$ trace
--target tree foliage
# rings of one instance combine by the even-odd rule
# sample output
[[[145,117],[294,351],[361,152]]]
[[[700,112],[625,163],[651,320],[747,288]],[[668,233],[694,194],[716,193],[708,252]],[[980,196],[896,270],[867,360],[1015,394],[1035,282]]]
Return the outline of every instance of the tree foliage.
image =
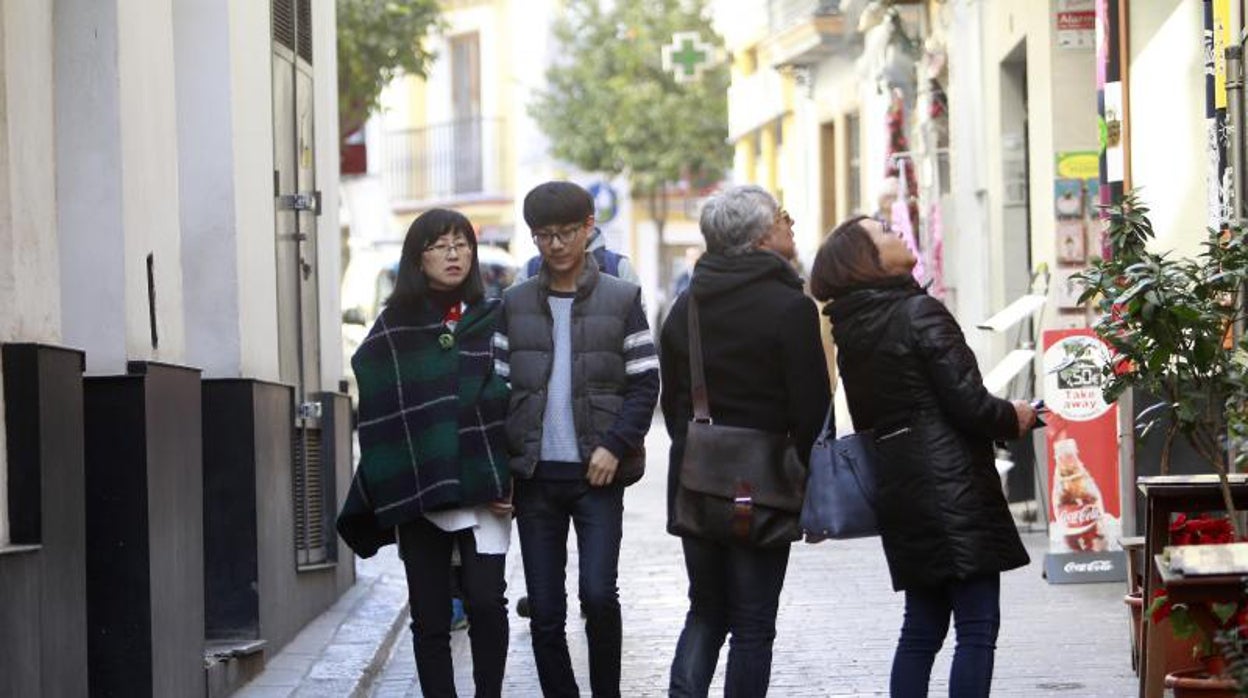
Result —
[[[337,23],[339,128],[340,142],[363,126],[369,115],[377,109],[379,96],[386,85],[400,73],[424,76],[433,57],[424,44],[425,35],[441,27],[438,0],[337,0]]]
[[[706,12],[704,0],[568,0],[563,17],[553,26],[559,55],[547,74],[548,89],[537,94],[528,111],[551,141],[555,156],[586,170],[627,175],[635,192],[651,192],[664,184],[687,179],[717,181],[731,162],[731,149],[727,142],[727,103],[728,71],[723,62],[706,72],[695,82],[680,84],[662,68],[661,47],[672,42],[673,32],[698,31],[703,41],[721,48],[722,40],[715,34]]]

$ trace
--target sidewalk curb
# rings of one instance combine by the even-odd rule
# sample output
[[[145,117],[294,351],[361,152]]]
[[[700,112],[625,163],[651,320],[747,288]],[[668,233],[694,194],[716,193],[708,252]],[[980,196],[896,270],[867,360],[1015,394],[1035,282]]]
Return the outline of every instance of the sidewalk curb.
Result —
[[[399,635],[407,625],[406,620],[409,616],[410,603],[403,603],[388,628],[372,658],[364,669],[355,687],[350,694],[350,698],[367,698],[374,682],[381,672],[388,660]]]

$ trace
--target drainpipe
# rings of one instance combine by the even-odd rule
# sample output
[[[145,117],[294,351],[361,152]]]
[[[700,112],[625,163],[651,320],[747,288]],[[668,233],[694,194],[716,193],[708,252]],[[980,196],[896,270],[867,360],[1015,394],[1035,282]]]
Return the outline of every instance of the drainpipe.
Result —
[[[1246,196],[1245,185],[1248,175],[1245,171],[1245,139],[1243,131],[1245,126],[1244,57],[1243,17],[1241,0],[1232,0],[1230,4],[1230,27],[1233,39],[1225,51],[1228,130],[1230,131],[1229,156],[1232,175],[1231,207],[1229,225],[1236,229],[1245,225]],[[1235,464],[1240,455],[1240,445],[1228,437],[1228,471],[1235,472]],[[1244,336],[1245,326],[1244,320],[1238,319],[1233,329],[1233,337],[1237,342]],[[1242,307],[1248,298],[1248,288],[1241,287],[1238,302]]]
[[[1244,166],[1245,158],[1243,150],[1245,140],[1243,132],[1244,122],[1244,91],[1243,46],[1237,41],[1225,49],[1227,108],[1228,129],[1230,133],[1229,156],[1233,179],[1230,224],[1236,226],[1244,221],[1244,191],[1245,177]]]

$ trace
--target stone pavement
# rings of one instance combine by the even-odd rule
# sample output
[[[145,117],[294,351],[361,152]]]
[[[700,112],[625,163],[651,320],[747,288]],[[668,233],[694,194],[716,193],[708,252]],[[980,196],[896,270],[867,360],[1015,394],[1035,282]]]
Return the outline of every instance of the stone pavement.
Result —
[[[795,543],[780,607],[771,686],[772,696],[887,696],[888,673],[901,617],[902,597],[892,592],[878,539],[813,544]],[[1023,534],[1034,561],[1029,567],[1004,574],[1002,588],[1003,626],[998,640],[993,696],[1134,696],[1137,686],[1130,664],[1127,615],[1123,604],[1124,584],[1050,586],[1039,575],[1046,538],[1042,532]],[[668,440],[659,420],[648,437],[649,473],[627,493],[620,578],[624,623],[623,696],[665,696],[668,670],[686,610],[684,569],[678,539],[664,533],[664,496]],[[305,668],[301,682],[262,693],[246,692],[269,678],[270,668],[239,695],[254,696],[319,695],[369,695],[384,698],[420,697],[402,595],[402,568],[392,564],[389,572],[369,582],[362,569],[373,561],[361,561],[361,583],[385,590],[390,613],[378,613],[374,625],[399,630],[385,646],[355,635],[377,632],[334,618],[321,625],[336,627],[319,659],[295,665],[283,652],[268,665]],[[511,612],[511,641],[504,695],[517,697],[540,696],[526,622]],[[352,674],[357,684],[327,683],[343,663],[344,646],[373,644],[377,665],[356,672],[359,660],[338,674]],[[460,694],[473,695],[467,633],[455,632],[452,643]],[[573,614],[569,627],[569,641],[580,684],[588,696],[588,678],[583,625]],[[933,669],[932,695],[946,695],[953,630]],[[509,597],[514,601],[525,592],[515,537],[508,563]],[[726,651],[722,656],[711,695],[721,695]],[[569,597],[575,599],[574,536],[569,567]]]

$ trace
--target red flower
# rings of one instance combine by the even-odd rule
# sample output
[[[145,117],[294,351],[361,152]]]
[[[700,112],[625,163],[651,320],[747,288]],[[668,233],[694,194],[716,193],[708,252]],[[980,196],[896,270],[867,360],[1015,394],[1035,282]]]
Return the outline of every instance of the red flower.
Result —
[[[1151,622],[1157,624],[1167,619],[1171,615],[1172,605],[1167,600],[1167,592],[1163,589],[1155,590],[1154,601],[1152,605]],[[1164,603],[1156,603],[1161,599]]]

